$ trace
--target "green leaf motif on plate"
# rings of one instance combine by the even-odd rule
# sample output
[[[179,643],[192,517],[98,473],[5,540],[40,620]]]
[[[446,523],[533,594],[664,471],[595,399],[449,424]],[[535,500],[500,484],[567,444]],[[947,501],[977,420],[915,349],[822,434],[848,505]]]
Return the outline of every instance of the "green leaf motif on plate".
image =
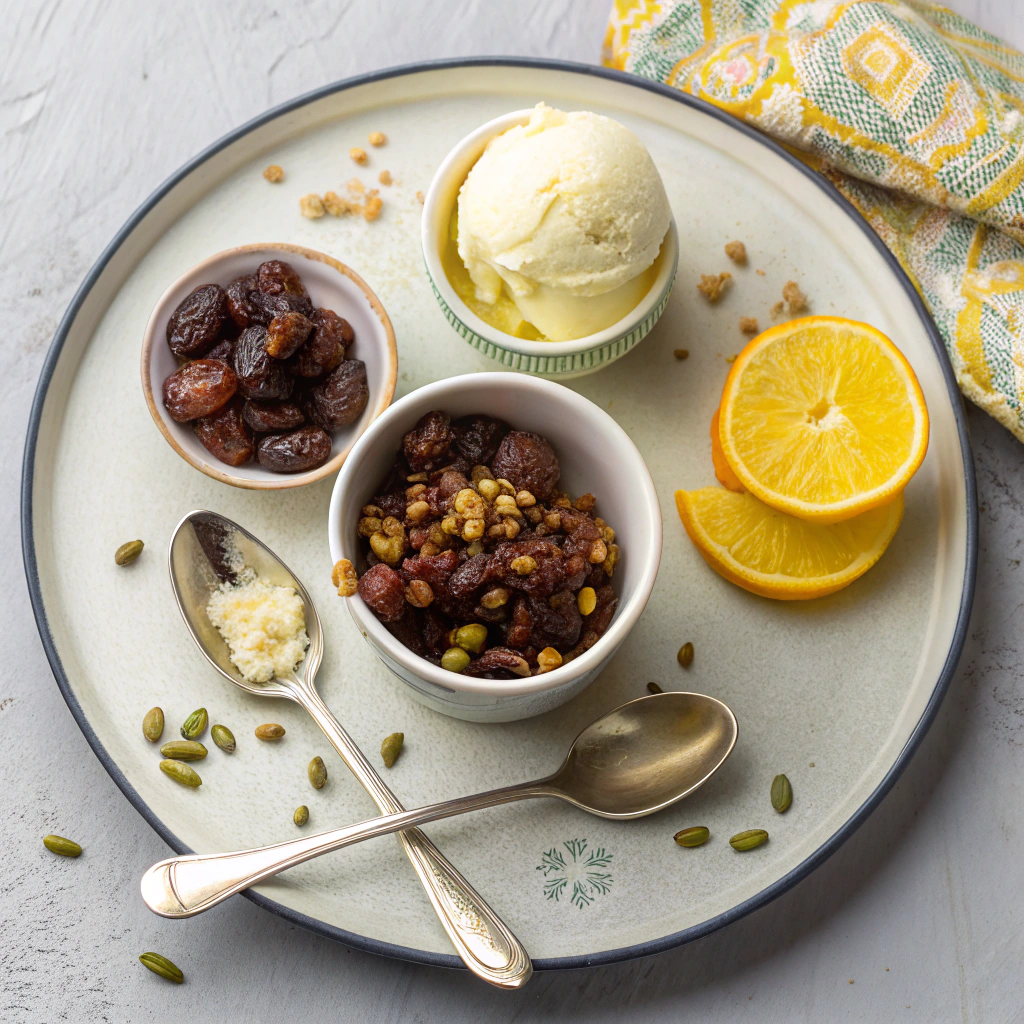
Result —
[[[562,843],[563,850],[556,847],[544,853],[536,870],[541,871],[545,878],[543,890],[546,899],[560,902],[563,896],[568,896],[571,903],[581,910],[592,903],[598,895],[607,895],[613,883],[612,875],[603,870],[607,868],[613,856],[601,846],[588,851],[588,841],[584,839],[572,839]]]

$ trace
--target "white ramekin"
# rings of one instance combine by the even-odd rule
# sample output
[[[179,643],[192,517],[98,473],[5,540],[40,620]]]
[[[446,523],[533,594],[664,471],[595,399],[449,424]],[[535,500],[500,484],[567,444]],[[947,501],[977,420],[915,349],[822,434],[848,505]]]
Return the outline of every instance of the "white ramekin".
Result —
[[[665,309],[676,273],[678,261],[678,239],[674,219],[664,240],[659,273],[645,297],[627,316],[605,330],[572,341],[548,342],[525,340],[498,330],[474,314],[455,292],[442,267],[442,252],[447,242],[450,219],[460,187],[490,139],[516,125],[528,122],[532,110],[513,111],[485,124],[457,143],[436,171],[425,198],[421,229],[423,254],[435,296],[448,322],[466,342],[510,369],[561,379],[593,373],[626,354],[649,333]]]
[[[653,590],[662,550],[662,517],[654,485],[643,458],[624,430],[601,408],[562,385],[521,374],[490,372],[465,375],[432,383],[400,399],[371,424],[355,444],[336,481],[330,503],[328,529],[332,561],[347,557],[358,567],[363,563],[357,528],[360,513],[390,469],[405,435],[426,412],[439,409],[455,417],[477,413],[500,417],[515,428],[537,432],[549,440],[560,457],[561,486],[571,494],[594,493],[598,500],[598,513],[615,529],[622,559],[611,580],[620,600],[608,630],[589,652],[551,672],[523,679],[487,680],[451,673],[419,657],[393,637],[357,594],[346,601],[358,627],[384,664],[411,688],[412,695],[423,704],[449,716],[471,721],[498,722],[528,718],[560,705],[582,691],[600,673],[639,618]]]

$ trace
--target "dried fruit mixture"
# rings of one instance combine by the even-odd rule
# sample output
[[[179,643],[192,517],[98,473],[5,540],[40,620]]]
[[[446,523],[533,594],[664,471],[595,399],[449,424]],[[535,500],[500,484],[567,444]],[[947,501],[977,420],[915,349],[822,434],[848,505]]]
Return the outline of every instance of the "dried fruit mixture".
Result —
[[[183,364],[163,382],[163,402],[171,417],[179,423],[191,422],[199,441],[219,460],[236,468],[256,458],[264,468],[281,473],[303,472],[321,465],[331,457],[332,432],[355,421],[367,406],[369,395],[365,363],[349,356],[355,340],[351,325],[332,310],[315,307],[294,268],[284,261],[270,260],[226,285],[208,284],[197,287],[174,309],[167,326],[167,344]]]
[[[364,546],[365,569],[358,582],[358,593],[392,634],[418,655],[449,670],[476,677],[499,679],[541,674],[573,660],[594,645],[609,626],[618,602],[610,580],[621,555],[612,528],[596,515],[596,498],[590,493],[573,500],[559,488],[559,459],[546,438],[480,414],[452,420],[441,410],[427,413],[406,435],[392,470],[363,510],[357,527]]]

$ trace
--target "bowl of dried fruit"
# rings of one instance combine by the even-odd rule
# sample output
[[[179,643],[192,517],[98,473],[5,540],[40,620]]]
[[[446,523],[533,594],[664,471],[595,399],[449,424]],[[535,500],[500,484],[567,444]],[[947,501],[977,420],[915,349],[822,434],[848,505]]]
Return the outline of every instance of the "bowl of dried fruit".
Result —
[[[640,453],[623,429],[601,408],[561,385],[519,373],[475,373],[432,383],[401,399],[377,420],[358,441],[335,483],[329,514],[329,540],[336,584],[359,628],[385,665],[410,686],[413,697],[441,713],[471,721],[499,722],[531,717],[568,701],[597,677],[640,617],[654,586],[662,548],[662,517],[653,481]]]
[[[397,352],[393,328],[381,302],[357,273],[326,254],[291,244],[265,243],[237,247],[206,258],[173,283],[156,304],[145,331],[141,362],[142,388],[155,423],[172,448],[193,467],[221,482],[249,489],[279,489],[303,486],[340,469],[359,435],[390,405],[397,379]]]

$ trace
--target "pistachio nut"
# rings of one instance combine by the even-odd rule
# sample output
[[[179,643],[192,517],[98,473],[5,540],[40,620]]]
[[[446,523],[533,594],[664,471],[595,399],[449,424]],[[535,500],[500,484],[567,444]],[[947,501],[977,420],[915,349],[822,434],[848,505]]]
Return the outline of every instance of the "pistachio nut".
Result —
[[[385,766],[389,768],[393,766],[400,754],[404,743],[404,733],[400,732],[396,732],[386,737],[383,741],[380,749],[382,758]]]
[[[179,984],[183,983],[184,977],[183,972],[170,960],[154,952],[146,952],[139,956],[140,962],[151,971],[168,980]]]
[[[161,738],[164,727],[164,713],[160,707],[154,707],[148,711],[144,717],[143,722],[142,730],[145,737],[149,742],[155,743]]]
[[[52,852],[61,856],[75,858],[79,856],[82,852],[82,847],[75,842],[66,838],[52,834],[43,837],[43,843],[46,848]]]
[[[199,738],[206,729],[208,722],[208,714],[206,708],[200,708],[191,713],[180,728],[180,732],[182,737],[187,740],[194,740]]]
[[[231,753],[236,749],[236,742],[232,732],[225,726],[219,724],[211,727],[211,737],[214,743],[224,752]]]

